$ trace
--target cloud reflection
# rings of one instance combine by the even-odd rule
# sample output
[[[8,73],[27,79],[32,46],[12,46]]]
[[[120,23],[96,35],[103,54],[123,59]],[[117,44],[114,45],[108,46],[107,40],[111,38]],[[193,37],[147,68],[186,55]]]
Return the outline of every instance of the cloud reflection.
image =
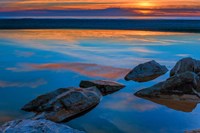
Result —
[[[132,30],[77,30],[51,30],[45,29],[47,30],[11,30],[13,31],[5,30],[1,30],[0,34],[0,38],[6,38],[13,39],[21,41],[26,40],[51,40],[62,41],[67,42],[73,44],[82,40],[94,40],[103,39],[112,41],[117,42],[125,41],[126,42],[138,41],[139,42],[151,42],[156,43],[154,42],[164,43],[168,43],[177,40],[170,40],[166,39],[159,40],[158,36],[161,37],[171,36],[180,35],[188,35],[189,33],[169,32],[150,31]]]
[[[54,63],[50,64],[21,64],[17,67],[9,68],[6,69],[8,70],[16,72],[31,71],[48,70],[58,71],[61,70],[67,70],[75,72],[80,74],[83,75],[91,77],[99,77],[111,79],[117,79],[122,78],[131,70],[129,69],[121,68],[117,68],[110,66],[106,66],[94,64],[78,63]]]
[[[29,82],[18,82],[4,81],[0,80],[0,88],[13,87],[23,87],[36,88],[47,83],[44,79],[40,79],[35,81]]]
[[[106,102],[103,108],[115,110],[120,111],[129,111],[134,110],[143,112],[146,111],[152,110],[158,108],[157,104],[152,103],[143,101],[138,98],[132,94],[130,93],[120,93],[116,95],[112,95],[112,101],[108,101],[107,104]]]
[[[176,54],[176,56],[184,58],[187,57],[191,57],[191,55],[189,54]]]
[[[16,50],[15,52],[16,56],[21,57],[30,57],[34,55],[36,53],[31,52],[23,51]]]
[[[142,47],[134,47],[132,50],[139,53],[151,54],[162,53],[157,51],[152,50]]]
[[[166,32],[143,31],[135,30],[11,30],[13,31],[5,30],[0,31],[0,39],[7,40],[12,43],[5,43],[8,45],[14,45],[20,47],[30,48],[35,49],[54,52],[62,54],[76,58],[88,63],[107,64],[111,64],[114,66],[127,68],[153,59],[145,57],[146,55],[156,58],[153,58],[161,63],[165,61],[166,65],[174,65],[173,61],[164,60],[160,60],[159,55],[166,51],[161,51],[152,47],[158,47],[190,43],[191,39],[185,39],[185,36],[191,36],[195,34],[184,33]],[[34,53],[25,53],[17,52],[18,55],[23,56],[30,56]],[[123,60],[123,63],[120,63],[119,60]]]

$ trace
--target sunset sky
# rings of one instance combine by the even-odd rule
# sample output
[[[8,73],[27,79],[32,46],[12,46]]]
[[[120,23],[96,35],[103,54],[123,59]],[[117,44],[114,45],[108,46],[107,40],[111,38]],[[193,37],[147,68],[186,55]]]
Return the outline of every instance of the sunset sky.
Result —
[[[118,17],[122,16],[127,17],[137,17],[150,16],[157,17],[155,16],[164,17],[200,17],[200,0],[137,0],[139,1],[133,0],[76,0],[0,0],[0,17],[69,17],[67,16],[73,17],[82,16],[82,17],[86,16],[88,17],[92,16],[97,17]]]

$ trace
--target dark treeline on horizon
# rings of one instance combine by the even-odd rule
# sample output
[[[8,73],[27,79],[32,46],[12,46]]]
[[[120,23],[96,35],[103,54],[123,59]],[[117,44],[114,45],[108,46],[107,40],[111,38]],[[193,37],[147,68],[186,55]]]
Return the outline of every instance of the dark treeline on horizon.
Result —
[[[146,19],[148,20],[142,19],[144,20],[124,19],[0,19],[0,29],[106,29],[127,30],[144,30],[163,31],[167,31],[188,32],[200,32],[200,20],[152,20]]]

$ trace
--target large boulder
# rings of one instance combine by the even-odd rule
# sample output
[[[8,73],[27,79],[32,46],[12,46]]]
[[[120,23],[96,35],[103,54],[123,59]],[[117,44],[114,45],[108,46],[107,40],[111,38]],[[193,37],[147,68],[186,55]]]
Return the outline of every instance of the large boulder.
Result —
[[[99,90],[95,87],[90,87],[92,88],[84,88],[86,89],[80,88],[73,88],[59,89],[55,91],[46,94],[38,97],[23,107],[22,110],[32,112],[36,112],[37,114],[36,119],[42,118],[47,119],[56,122],[61,122],[66,120],[70,120],[70,119],[90,110],[91,109],[97,105],[100,101],[102,96]]]
[[[95,86],[96,87],[101,91],[102,95],[105,95],[110,94],[119,90],[125,87],[125,85],[112,81],[100,80],[92,80],[90,81],[81,81],[80,83],[80,87],[85,88],[91,87]]]
[[[66,125],[54,123],[54,122],[42,119],[38,120],[24,119],[26,120],[17,120],[9,122],[5,124],[0,127],[0,132],[3,133],[84,133],[86,132],[75,130],[77,129],[73,129]]]
[[[166,73],[169,70],[165,67],[167,66],[163,66],[156,62],[157,61],[152,60],[152,61],[147,62],[143,64],[141,64],[137,66],[125,76],[125,80],[130,81],[128,80],[132,80],[138,82],[144,82],[152,80]]]
[[[186,100],[196,102],[200,102],[199,94],[200,90],[200,77],[196,74],[192,72],[187,71],[187,72],[182,73],[171,77],[165,81],[163,82],[161,82],[149,88],[143,89],[135,93],[136,96],[143,97],[158,98],[162,98],[178,100]]]
[[[173,69],[170,71],[170,76],[175,76],[173,75],[179,74],[184,72],[189,71],[193,72],[197,74],[200,72],[200,61],[198,60],[192,59],[194,58],[186,57],[188,58],[184,58],[177,62]]]

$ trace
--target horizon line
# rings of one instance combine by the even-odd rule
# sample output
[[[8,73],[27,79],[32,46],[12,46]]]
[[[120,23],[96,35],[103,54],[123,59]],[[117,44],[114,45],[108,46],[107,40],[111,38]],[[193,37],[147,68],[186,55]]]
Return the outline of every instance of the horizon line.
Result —
[[[134,20],[146,19],[148,20],[155,19],[172,20],[200,20],[200,16],[198,17],[190,17],[174,16],[170,17],[166,16],[161,17],[159,16],[139,16],[135,17],[129,16],[38,16],[40,17],[36,16],[33,16],[13,17],[14,16],[10,17],[1,17],[0,15],[0,19],[128,19],[132,20],[136,19]]]

